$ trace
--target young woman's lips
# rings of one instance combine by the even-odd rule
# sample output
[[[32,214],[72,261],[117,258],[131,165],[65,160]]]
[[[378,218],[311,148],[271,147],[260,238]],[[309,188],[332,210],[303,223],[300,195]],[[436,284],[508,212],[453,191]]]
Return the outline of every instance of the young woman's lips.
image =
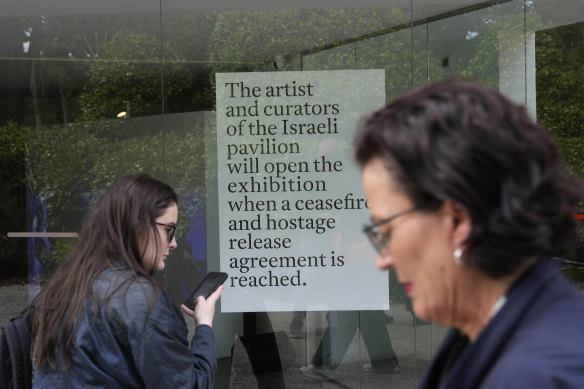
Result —
[[[411,290],[412,284],[410,283],[403,283],[401,284],[403,288],[406,295],[409,295]]]

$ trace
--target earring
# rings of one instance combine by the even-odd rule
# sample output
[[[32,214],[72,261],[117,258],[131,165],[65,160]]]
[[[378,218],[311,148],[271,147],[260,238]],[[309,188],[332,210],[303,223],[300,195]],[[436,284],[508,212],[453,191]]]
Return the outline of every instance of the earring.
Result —
[[[454,252],[453,254],[454,260],[457,265],[462,266],[464,265],[464,263],[462,259],[463,250],[461,248],[457,248]]]

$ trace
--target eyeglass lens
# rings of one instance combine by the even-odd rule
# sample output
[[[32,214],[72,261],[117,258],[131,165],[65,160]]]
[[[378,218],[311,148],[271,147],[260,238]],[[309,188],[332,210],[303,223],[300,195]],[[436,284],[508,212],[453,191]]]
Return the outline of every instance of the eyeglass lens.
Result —
[[[176,225],[169,225],[162,223],[155,223],[164,227],[165,227],[165,231],[166,231],[169,242],[173,242],[172,241],[175,235],[176,229],[177,228]]]

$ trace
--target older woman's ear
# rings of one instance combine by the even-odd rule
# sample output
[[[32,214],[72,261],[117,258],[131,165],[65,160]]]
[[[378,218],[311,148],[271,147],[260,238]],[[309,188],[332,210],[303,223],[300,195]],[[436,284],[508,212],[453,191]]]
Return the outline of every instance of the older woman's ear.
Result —
[[[459,249],[459,248],[464,250],[464,243],[470,234],[472,226],[471,219],[468,213],[465,209],[458,205],[449,201],[445,201],[443,205],[443,210],[452,222],[452,243],[454,250]]]

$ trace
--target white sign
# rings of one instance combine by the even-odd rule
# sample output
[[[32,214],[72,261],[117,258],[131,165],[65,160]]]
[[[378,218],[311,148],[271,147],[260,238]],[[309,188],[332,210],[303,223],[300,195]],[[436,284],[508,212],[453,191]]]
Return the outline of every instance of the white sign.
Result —
[[[327,71],[245,73],[221,73],[216,75],[219,226],[220,230],[220,269],[229,274],[222,297],[222,312],[354,310],[376,310],[389,308],[388,275],[375,269],[375,253],[361,229],[369,219],[361,182],[362,176],[352,157],[352,141],[360,118],[385,104],[384,70],[341,70]]]

